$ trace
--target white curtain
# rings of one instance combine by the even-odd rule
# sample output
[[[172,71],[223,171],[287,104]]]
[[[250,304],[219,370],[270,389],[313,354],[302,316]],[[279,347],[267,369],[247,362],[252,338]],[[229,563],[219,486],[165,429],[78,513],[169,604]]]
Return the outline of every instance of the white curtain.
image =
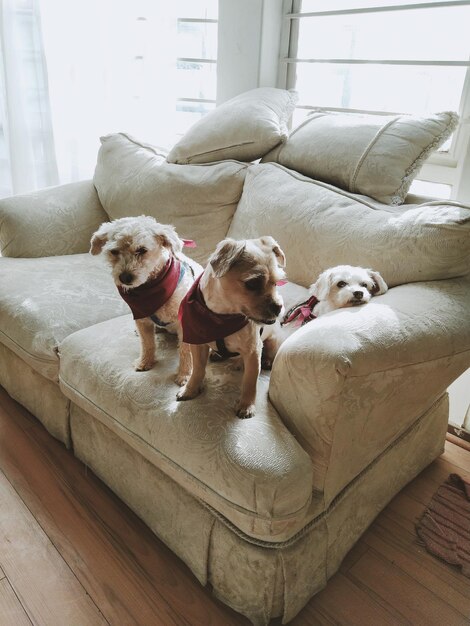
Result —
[[[49,104],[46,68],[42,45],[40,23],[38,11],[38,0],[0,0],[0,196],[24,192],[58,183],[58,177]]]
[[[176,3],[163,0],[1,0],[1,60],[0,83],[1,91],[0,132],[0,196],[23,192],[42,187],[92,177],[101,135],[123,131],[160,146],[171,146],[175,138]]]

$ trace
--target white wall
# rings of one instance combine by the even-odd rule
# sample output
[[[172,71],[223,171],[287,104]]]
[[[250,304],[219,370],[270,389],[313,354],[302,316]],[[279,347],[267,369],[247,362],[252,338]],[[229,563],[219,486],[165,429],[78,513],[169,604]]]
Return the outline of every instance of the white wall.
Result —
[[[279,47],[282,19],[282,0],[219,0],[218,29],[217,90],[217,105],[245,91],[262,86],[276,86],[279,55]]]

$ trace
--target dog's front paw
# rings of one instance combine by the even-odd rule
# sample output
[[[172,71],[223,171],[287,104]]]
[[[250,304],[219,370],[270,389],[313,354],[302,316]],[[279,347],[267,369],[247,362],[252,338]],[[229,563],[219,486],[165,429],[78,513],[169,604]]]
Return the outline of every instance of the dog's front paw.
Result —
[[[179,386],[182,387],[186,385],[189,379],[190,375],[188,374],[178,372],[175,376],[174,379],[175,383]]]
[[[197,397],[201,392],[202,388],[200,387],[191,388],[187,383],[182,389],[178,392],[176,397],[178,401],[184,401],[193,399]]]
[[[241,419],[245,419],[252,418],[255,414],[255,405],[253,404],[246,405],[241,403],[240,402],[237,408],[237,416]]]
[[[153,360],[149,361],[149,360],[146,361],[139,358],[134,363],[134,370],[138,372],[147,371],[153,368],[155,361]]]

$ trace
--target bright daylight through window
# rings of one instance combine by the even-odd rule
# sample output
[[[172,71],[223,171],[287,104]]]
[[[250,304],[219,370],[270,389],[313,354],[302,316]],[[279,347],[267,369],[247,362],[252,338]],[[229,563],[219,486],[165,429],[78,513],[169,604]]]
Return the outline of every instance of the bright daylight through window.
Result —
[[[287,87],[294,87],[300,94],[294,122],[296,126],[315,107],[383,113],[419,113],[446,111],[460,112],[461,123],[456,133],[424,167],[414,191],[445,197],[455,197],[468,147],[470,104],[469,58],[470,54],[470,1],[425,2],[420,0],[407,4],[398,0],[331,0],[327,3],[316,0],[293,0],[285,24],[289,30],[288,49],[284,50],[284,69]]]
[[[10,0],[2,4],[1,34],[6,44],[0,52],[0,95],[4,97],[0,111],[0,197],[53,185],[89,178],[93,175],[100,136],[114,132],[126,132],[144,141],[170,148],[189,126],[215,106],[216,88],[217,34],[218,0],[175,0],[168,2],[149,0],[84,0],[70,2],[61,0]]]

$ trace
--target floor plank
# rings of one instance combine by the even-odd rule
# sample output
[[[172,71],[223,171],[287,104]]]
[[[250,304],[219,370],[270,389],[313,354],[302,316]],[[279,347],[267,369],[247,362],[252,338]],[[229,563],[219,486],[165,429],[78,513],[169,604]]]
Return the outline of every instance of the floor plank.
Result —
[[[0,392],[0,463],[11,481],[80,581],[111,624],[137,624],[157,626],[188,625],[199,624],[233,626],[250,624],[246,619],[215,600],[207,589],[202,588],[186,566],[90,471],[58,442],[51,437],[25,410]]]
[[[172,626],[248,626],[248,621],[214,599],[209,590],[202,588],[184,564],[97,478],[45,431],[39,423],[0,389],[0,467],[14,490],[13,494],[45,535],[73,580],[89,594],[89,603],[97,606],[108,623],[113,625]],[[396,624],[456,626],[463,623],[470,624],[470,583],[458,569],[436,559],[427,553],[417,540],[413,526],[439,485],[454,471],[470,479],[470,453],[448,442],[445,453],[396,496],[344,559],[339,572],[330,580],[326,589],[316,595],[293,621],[294,626],[359,626]],[[10,601],[13,597],[29,611],[27,601],[10,581],[0,548],[0,580]],[[61,625],[75,624],[62,616]],[[26,576],[37,576],[37,567]]]
[[[468,625],[468,617],[459,612],[409,575],[394,563],[373,550],[369,550],[361,558],[348,572],[348,577],[361,586],[361,588],[382,603],[387,609],[398,612],[401,620],[413,625],[420,624],[431,626],[440,626],[444,624],[453,626]]]
[[[294,626],[304,626],[312,623],[320,616],[334,624],[346,624],[350,626],[364,626],[366,615],[368,624],[374,624],[382,626],[401,626],[402,622],[390,612],[343,574],[339,573],[332,578],[327,587],[313,598],[307,606],[290,624]]]
[[[2,626],[31,626],[32,623],[28,617],[7,579],[4,578],[0,580],[0,622]]]
[[[0,471],[0,529],[1,563],[9,582],[34,624],[53,626],[93,624],[100,625],[105,623],[96,607],[32,515],[21,501],[4,474]]]

